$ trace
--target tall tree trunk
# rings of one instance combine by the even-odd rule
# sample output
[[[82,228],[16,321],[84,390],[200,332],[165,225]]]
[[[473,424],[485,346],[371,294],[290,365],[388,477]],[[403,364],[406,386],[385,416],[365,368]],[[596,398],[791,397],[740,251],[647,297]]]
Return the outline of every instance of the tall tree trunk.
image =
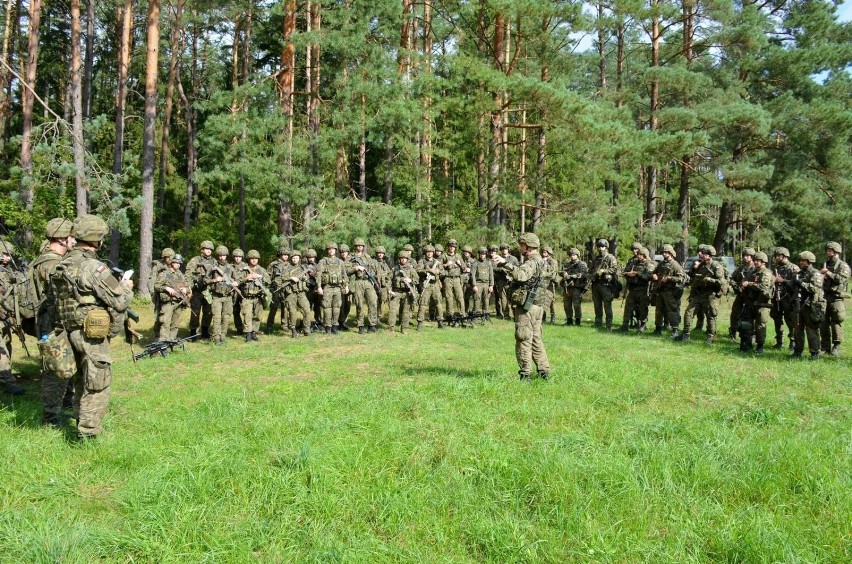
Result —
[[[187,126],[187,191],[184,209],[184,228],[183,255],[187,254],[189,241],[187,235],[191,228],[192,213],[195,193],[195,173],[197,166],[197,157],[196,138],[197,134],[196,121],[196,112],[193,104],[185,94],[180,78],[180,65],[176,84],[179,96],[184,105],[185,111],[185,119]],[[190,83],[193,89],[192,93],[194,99],[198,90],[197,66],[198,54],[198,39],[199,35],[197,25],[193,25],[191,35],[191,56]],[[197,16],[197,12],[192,10],[193,20]]]
[[[488,189],[487,193],[488,221],[489,226],[496,226],[500,220],[497,198],[502,159],[503,139],[503,122],[504,100],[503,91],[496,87],[493,98],[493,105],[490,116],[491,130],[491,140],[490,144],[491,158],[488,175]],[[506,25],[503,15],[499,12],[495,15],[493,47],[494,66],[500,71],[504,71],[505,39]]]
[[[177,0],[174,12],[174,17],[170,34],[170,57],[169,72],[167,82],[159,161],[158,195],[157,193],[158,209],[162,210],[165,206],[165,189],[170,153],[170,133],[174,101],[175,84],[181,47],[181,39],[182,15],[184,0]]]
[[[733,207],[731,203],[725,200],[720,208],[718,221],[713,244],[719,254],[723,254],[727,237],[727,232],[732,220],[733,214]]]
[[[605,6],[603,0],[598,0],[597,5],[597,42],[598,60],[599,82],[599,87],[602,93],[607,89],[606,66],[606,36],[603,22],[605,11]]]
[[[23,179],[19,191],[20,200],[25,210],[32,210],[34,195],[32,184],[27,180],[32,172],[32,142],[34,91],[36,82],[39,48],[39,33],[41,10],[41,0],[30,0],[29,9],[29,19],[28,48],[26,70],[26,84],[22,90],[22,111],[23,123],[20,161],[23,172]],[[22,233],[21,242],[27,245],[32,242],[32,229],[30,225],[25,225]]]
[[[75,166],[76,210],[78,216],[88,213],[88,190],[85,172],[85,150],[83,134],[83,118],[81,72],[81,23],[80,0],[70,0],[71,20],[71,80],[73,115],[72,130],[73,155]]]
[[[366,132],[366,96],[362,93],[360,98],[361,103],[360,128],[360,136],[358,152],[358,165],[359,169],[358,190],[359,197],[362,201],[366,201],[367,197],[366,178],[366,147],[367,143]],[[364,82],[362,76],[362,83]]]
[[[15,0],[7,0],[5,8],[5,22],[3,42],[0,69],[0,139],[6,139],[6,134],[7,118],[11,104],[11,98],[6,91],[10,88],[11,79],[11,75],[7,67],[10,66],[11,58],[11,46],[13,34],[12,19],[13,9],[15,6]]]
[[[140,216],[140,263],[139,268],[140,280],[148,280],[152,258],[154,206],[155,142],[157,107],[157,94],[160,8],[159,0],[149,0],[148,17],[145,96],[142,150],[142,194],[143,204]],[[147,287],[140,283],[140,295],[147,296]]]
[[[418,184],[417,203],[418,244],[423,244],[423,204],[424,194],[431,194],[432,186],[432,142],[433,134],[432,101],[431,94],[427,90],[423,96],[423,129],[420,150],[420,159],[422,183]],[[432,55],[433,48],[431,3],[428,1],[424,3],[423,14],[423,74],[427,76],[431,75]]]
[[[393,169],[394,153],[392,136],[388,135],[385,148],[385,168],[384,187],[383,202],[388,205],[392,204],[393,186]]]
[[[287,0],[285,7],[285,13],[283,23],[283,35],[284,45],[281,58],[281,71],[279,75],[279,88],[282,109],[287,118],[285,133],[285,140],[287,147],[285,167],[287,171],[288,182],[293,180],[292,167],[294,98],[293,97],[295,70],[295,46],[292,37],[295,30],[297,5],[295,0]],[[279,198],[278,229],[279,236],[292,237],[292,208],[288,195],[282,191]]]
[[[95,36],[95,21],[96,17],[95,0],[88,0],[87,5],[86,28],[86,45],[84,62],[83,81],[83,116],[84,120],[90,120],[92,113],[93,94],[92,89]]]
[[[118,55],[118,85],[115,105],[116,109],[115,125],[116,131],[116,139],[114,147],[113,172],[118,178],[122,174],[123,168],[124,136],[124,127],[127,91],[127,84],[131,51],[130,44],[132,35],[134,8],[133,0],[125,0],[124,6],[118,10],[117,16],[119,19],[121,32]],[[111,229],[110,258],[113,264],[118,264],[120,251],[121,233],[117,228]]]
[[[680,167],[680,179],[678,205],[678,217],[682,227],[681,237],[676,248],[679,260],[685,260],[689,255],[690,203],[690,186],[691,154],[682,155]],[[694,0],[687,0],[682,3],[683,23],[683,52],[687,69],[690,68],[693,55],[694,20],[697,7]],[[683,101],[684,107],[690,107],[690,100],[687,94]]]
[[[655,226],[658,221],[657,199],[658,181],[658,172],[656,167],[648,165],[646,175],[646,197],[645,220],[649,227]],[[649,129],[653,132],[658,129],[659,90],[659,84],[657,78],[651,80]],[[651,67],[659,67],[660,43],[661,37],[660,33],[659,16],[655,14],[652,19],[651,38]],[[652,0],[652,5],[656,6],[660,0]]]

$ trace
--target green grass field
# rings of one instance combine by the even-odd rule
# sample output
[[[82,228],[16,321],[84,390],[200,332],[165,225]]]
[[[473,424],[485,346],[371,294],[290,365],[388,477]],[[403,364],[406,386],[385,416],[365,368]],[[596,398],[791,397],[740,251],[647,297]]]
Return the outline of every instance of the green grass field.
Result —
[[[71,433],[40,426],[37,383],[22,398],[0,402],[0,454],[5,462],[0,487],[0,560],[8,562],[390,561],[611,562],[852,562],[852,368],[847,347],[840,360],[790,361],[786,351],[744,357],[725,339],[710,349],[699,339],[683,344],[648,336],[605,335],[589,328],[546,326],[545,341],[553,365],[552,382],[527,384],[517,381],[511,323],[497,321],[483,327],[390,334],[300,338],[266,337],[256,345],[232,338],[225,348],[194,343],[187,352],[132,364],[126,345],[117,346],[113,398],[102,438],[82,445],[69,440]],[[18,362],[15,368],[32,376],[36,365]]]

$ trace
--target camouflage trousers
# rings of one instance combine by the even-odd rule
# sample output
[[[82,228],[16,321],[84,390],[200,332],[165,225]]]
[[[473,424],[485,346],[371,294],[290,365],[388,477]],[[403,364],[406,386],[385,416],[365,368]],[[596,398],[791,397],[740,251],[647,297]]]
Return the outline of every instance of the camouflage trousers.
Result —
[[[822,350],[826,351],[830,351],[833,345],[840,345],[843,340],[843,331],[842,324],[845,319],[846,308],[843,300],[827,301],[826,308],[825,317],[820,327],[821,343]]]
[[[159,339],[164,340],[176,340],[178,333],[180,322],[185,308],[181,302],[166,302],[160,304],[160,312],[158,317],[160,328]]]
[[[190,334],[195,334],[201,326],[202,333],[209,334],[212,318],[212,305],[205,300],[202,290],[198,289],[193,291],[191,302],[191,314],[189,326]]]
[[[423,290],[420,296],[417,318],[418,322],[422,322],[428,315],[431,306],[434,304],[437,312],[437,319],[443,321],[444,313],[443,300],[439,284],[435,283],[424,284]]]
[[[235,295],[232,302],[232,318],[234,321],[234,325],[237,333],[244,333],[245,331],[242,315],[242,308],[243,298],[238,295]]]
[[[472,311],[488,313],[490,306],[490,299],[491,295],[488,289],[487,283],[478,283],[474,285],[475,290],[472,294]]]
[[[697,294],[693,292],[689,297],[687,307],[684,313],[683,320],[684,326],[683,331],[684,335],[689,335],[691,331],[693,316],[699,313],[703,313],[706,320],[706,334],[708,338],[714,338],[717,332],[717,321],[719,306],[719,298],[713,293],[703,293]]]
[[[673,329],[679,328],[680,322],[679,301],[675,294],[674,290],[664,289],[657,292],[654,299],[655,309],[655,328],[662,328],[666,323]]]
[[[382,287],[380,292],[377,293],[377,319],[380,320],[383,314],[383,310],[385,305],[389,304],[389,288],[385,287]]]
[[[370,327],[378,326],[378,297],[375,288],[369,280],[365,280],[357,279],[354,285],[354,298],[356,309],[357,327],[364,327],[364,317],[366,316]]]
[[[459,313],[465,316],[464,294],[460,277],[448,277],[444,278],[443,286],[446,305],[445,310],[450,316]]]
[[[795,303],[791,303],[787,301],[782,301],[779,303],[774,303],[770,311],[770,316],[774,323],[776,341],[780,343],[783,339],[784,327],[786,325],[789,337],[795,340],[795,328],[797,320],[796,318]]]
[[[625,298],[624,311],[622,324],[622,328],[628,328],[631,319],[634,317],[641,326],[647,323],[650,302],[647,285],[636,285],[629,288],[627,295]]]
[[[242,321],[242,333],[249,333],[259,331],[264,310],[260,296],[255,296],[251,297],[247,296],[241,300],[240,314]]]
[[[508,281],[504,278],[498,278],[495,282],[495,300],[496,314],[498,318],[508,318],[512,311],[511,305],[510,304],[508,291],[509,287]]]
[[[544,317],[546,321],[548,314],[554,307],[555,296],[553,292],[549,286],[544,286],[540,289],[541,297],[541,305],[544,312]]]
[[[342,327],[344,326],[349,316],[351,309],[352,301],[352,296],[351,291],[345,294],[341,293],[341,300],[339,314],[336,319],[337,319],[337,324]]]
[[[287,326],[286,316],[285,299],[282,299],[281,292],[273,291],[273,297],[269,307],[266,323],[270,328],[274,325],[276,319],[276,315],[281,312],[282,325]]]
[[[745,297],[741,294],[736,294],[731,307],[730,321],[729,330],[732,335],[738,332],[743,310]]]
[[[546,310],[541,305],[533,305],[528,312],[520,306],[514,306],[515,336],[515,351],[519,369],[519,373],[522,377],[531,375],[532,366],[534,362],[539,373],[547,373],[550,369],[549,362],[542,338],[542,325]]]
[[[802,307],[797,316],[797,321],[794,327],[794,352],[799,353],[803,352],[806,339],[809,351],[813,355],[817,355],[820,351],[820,324],[812,320],[810,307]]]
[[[77,369],[72,379],[74,388],[74,415],[78,422],[77,428],[80,436],[96,436],[102,432],[102,422],[107,412],[110,396],[110,389],[112,378],[110,346],[109,339],[92,339],[85,336],[81,328],[70,332],[69,337],[74,353]]]
[[[229,295],[227,296],[214,296],[211,304],[212,314],[212,331],[211,336],[215,342],[224,342],[226,336],[228,331],[233,313],[233,298]]]
[[[388,326],[391,331],[395,330],[398,318],[400,321],[400,332],[404,333],[410,322],[411,316],[411,306],[415,301],[415,297],[409,293],[395,292],[391,292],[389,302]]]
[[[573,319],[578,322],[582,319],[582,304],[583,288],[571,286],[564,289],[563,294],[563,308],[567,320]]]
[[[337,326],[341,312],[342,300],[342,289],[338,286],[325,286],[323,289],[322,301],[323,317],[323,326],[328,327]]]
[[[741,321],[751,322],[746,324],[746,329],[740,331],[741,339],[741,349],[748,348],[751,346],[752,337],[754,337],[755,343],[760,348],[764,345],[766,337],[766,330],[769,319],[769,304],[750,303],[745,306]]]
[[[313,320],[312,312],[309,301],[305,292],[292,292],[286,296],[285,300],[286,324],[287,329],[293,330],[296,326],[299,312],[302,314],[303,326],[303,330],[306,335],[311,333],[311,324]]]
[[[595,315],[594,327],[601,327],[605,315],[606,328],[611,328],[613,321],[613,313],[612,308],[613,294],[610,285],[603,281],[598,282],[594,282],[592,286],[592,293]]]

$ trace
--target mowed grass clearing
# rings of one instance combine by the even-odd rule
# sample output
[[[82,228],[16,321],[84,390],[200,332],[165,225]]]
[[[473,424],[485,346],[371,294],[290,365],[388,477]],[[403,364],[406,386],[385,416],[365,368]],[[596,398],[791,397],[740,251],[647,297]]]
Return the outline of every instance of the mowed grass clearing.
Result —
[[[788,352],[769,351],[761,357],[741,356],[726,339],[709,349],[700,337],[685,345],[658,337],[609,335],[584,327],[545,326],[545,340],[553,366],[552,382],[527,384],[517,381],[512,323],[499,321],[471,329],[426,329],[421,333],[299,338],[268,336],[255,345],[231,339],[225,348],[193,343],[186,352],[131,364],[126,345],[117,346],[113,398],[102,438],[78,445],[65,433],[40,426],[37,383],[23,399],[4,398],[0,407],[0,453],[5,462],[0,487],[0,559],[7,562],[176,561],[332,561],[657,562],[852,561],[852,371],[848,355],[816,362],[787,360]]]

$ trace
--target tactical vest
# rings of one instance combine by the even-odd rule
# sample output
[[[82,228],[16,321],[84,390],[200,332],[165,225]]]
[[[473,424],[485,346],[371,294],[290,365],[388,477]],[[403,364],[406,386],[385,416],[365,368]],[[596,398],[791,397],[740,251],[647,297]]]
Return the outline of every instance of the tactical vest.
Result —
[[[321,263],[322,268],[321,279],[322,286],[341,286],[345,284],[347,280],[345,268],[345,263],[340,259],[336,257],[325,257]]]
[[[451,256],[446,256],[445,264],[452,261],[454,264],[446,269],[446,276],[452,278],[457,278],[461,276],[461,263],[463,262],[463,258],[456,255]]]
[[[91,260],[79,251],[71,251],[57,266],[51,279],[57,297],[57,313],[61,324],[69,331],[83,328],[83,322],[89,312],[100,307],[97,298],[93,294],[80,290],[77,283],[80,268],[86,260]]]

